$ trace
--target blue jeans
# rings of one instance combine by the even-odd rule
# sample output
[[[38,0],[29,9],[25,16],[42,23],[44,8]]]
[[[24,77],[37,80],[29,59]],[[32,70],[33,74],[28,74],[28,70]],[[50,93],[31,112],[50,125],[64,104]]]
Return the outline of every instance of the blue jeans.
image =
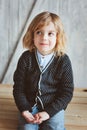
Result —
[[[64,125],[64,110],[62,110],[55,115],[46,121],[45,121],[41,124],[40,125],[36,124],[31,124],[27,123],[25,119],[21,116],[20,117],[19,123],[18,130],[65,130]],[[32,113],[33,114],[37,113],[38,111],[37,107],[34,107]]]

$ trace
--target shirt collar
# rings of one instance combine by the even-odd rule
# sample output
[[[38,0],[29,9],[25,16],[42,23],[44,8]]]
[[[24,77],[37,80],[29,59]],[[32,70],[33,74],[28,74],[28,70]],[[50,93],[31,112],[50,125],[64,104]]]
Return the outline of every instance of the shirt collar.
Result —
[[[42,55],[37,49],[36,53],[38,57],[38,59],[44,58],[45,59],[51,58],[54,54],[54,52],[51,53],[47,55]]]

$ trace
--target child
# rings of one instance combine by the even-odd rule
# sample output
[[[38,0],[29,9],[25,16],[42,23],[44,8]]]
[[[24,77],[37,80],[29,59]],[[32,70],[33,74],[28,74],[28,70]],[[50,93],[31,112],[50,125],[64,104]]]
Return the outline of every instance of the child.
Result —
[[[68,56],[64,51],[65,47],[66,39],[62,23],[59,17],[55,14],[48,12],[42,12],[35,17],[31,23],[23,39],[23,44],[25,48],[29,49],[23,53],[20,58],[18,62],[17,68],[14,74],[14,76],[13,95],[17,106],[21,114],[20,113],[20,118],[19,129],[17,130],[65,130],[64,125],[64,111],[71,100],[73,95],[73,87],[74,89],[73,81],[73,77],[71,64],[70,60]]]

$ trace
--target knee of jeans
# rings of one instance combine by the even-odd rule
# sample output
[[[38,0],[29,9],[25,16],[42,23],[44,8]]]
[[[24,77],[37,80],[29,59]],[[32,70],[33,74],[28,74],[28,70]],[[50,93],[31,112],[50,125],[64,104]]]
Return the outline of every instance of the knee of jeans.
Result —
[[[59,120],[64,121],[64,110],[62,110],[56,114],[52,117],[51,116],[50,120],[54,120],[56,122],[61,121]]]

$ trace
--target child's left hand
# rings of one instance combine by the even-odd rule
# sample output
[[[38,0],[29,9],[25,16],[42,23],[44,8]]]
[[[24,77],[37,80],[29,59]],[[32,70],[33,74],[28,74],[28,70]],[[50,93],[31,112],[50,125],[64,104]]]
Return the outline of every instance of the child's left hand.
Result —
[[[50,118],[49,114],[47,112],[43,111],[44,112],[38,112],[38,113],[34,115],[35,120],[34,123],[40,124],[44,121]]]

